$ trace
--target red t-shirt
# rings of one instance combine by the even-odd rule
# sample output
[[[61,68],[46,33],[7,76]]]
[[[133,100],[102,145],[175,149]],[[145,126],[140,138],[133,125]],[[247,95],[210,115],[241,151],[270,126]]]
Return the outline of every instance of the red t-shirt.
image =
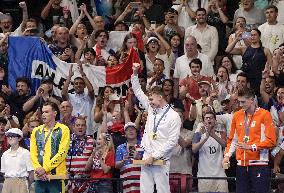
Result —
[[[180,79],[179,85],[187,87],[188,90],[191,97],[192,97],[196,100],[200,99],[201,97],[200,92],[199,94],[199,89],[198,82],[203,81],[207,81],[211,83],[213,82],[213,79],[211,77],[203,76],[201,74],[201,76],[197,82],[193,77],[194,76],[188,76],[185,78],[181,80]],[[192,101],[190,99],[186,99],[182,102],[184,102],[185,112],[186,112],[185,116],[188,117],[189,112],[191,104]]]
[[[93,164],[91,174],[91,178],[112,178],[112,171],[111,169],[108,173],[104,173],[104,172],[101,166],[100,161],[100,160],[96,158],[96,155],[93,159]],[[115,164],[115,156],[113,151],[109,151],[107,155],[106,154],[105,163],[106,165],[112,168],[114,168]]]

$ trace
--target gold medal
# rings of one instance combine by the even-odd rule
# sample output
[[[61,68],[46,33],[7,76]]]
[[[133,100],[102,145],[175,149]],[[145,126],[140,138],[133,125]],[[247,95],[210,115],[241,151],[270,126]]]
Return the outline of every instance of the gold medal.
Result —
[[[245,135],[243,139],[244,143],[248,143],[249,141],[249,136],[246,135],[246,137]]]
[[[152,138],[154,140],[158,139],[157,138],[157,134],[155,133],[153,133]]]

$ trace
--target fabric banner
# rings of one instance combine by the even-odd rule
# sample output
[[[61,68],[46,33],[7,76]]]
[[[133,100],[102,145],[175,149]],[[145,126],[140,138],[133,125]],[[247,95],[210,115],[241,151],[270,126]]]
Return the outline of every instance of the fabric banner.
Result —
[[[32,93],[34,93],[40,85],[41,79],[46,76],[50,76],[54,83],[54,91],[56,95],[61,96],[61,91],[70,69],[71,63],[67,63],[61,60],[52,54],[51,50],[37,37],[9,37],[9,45],[8,52],[9,62],[8,66],[9,72],[9,83],[14,91],[16,87],[16,79],[19,77],[25,77],[29,78],[32,84]],[[138,54],[136,50],[132,49],[126,62],[115,67],[109,68],[102,66],[83,65],[83,69],[94,88],[96,95],[104,86],[108,85],[113,86],[119,95],[126,95],[128,85],[132,72],[132,62],[139,62]],[[76,77],[80,76],[77,64],[73,64],[74,75],[72,80]],[[70,85],[69,88],[70,90],[74,87]]]

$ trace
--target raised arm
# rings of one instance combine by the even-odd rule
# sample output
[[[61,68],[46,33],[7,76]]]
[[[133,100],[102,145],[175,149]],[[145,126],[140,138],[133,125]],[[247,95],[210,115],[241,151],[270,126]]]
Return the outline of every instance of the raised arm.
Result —
[[[148,98],[143,91],[142,92],[141,85],[139,83],[138,75],[138,71],[141,65],[139,64],[141,63],[134,63],[133,66],[133,74],[131,78],[132,88],[135,95],[138,99],[142,105],[146,110],[148,110],[149,104]]]
[[[88,90],[88,94],[91,99],[93,100],[94,98],[94,91],[93,87],[91,83],[84,72],[83,71],[82,63],[77,64],[79,65],[79,71],[83,79]]]
[[[61,93],[63,99],[65,100],[69,100],[68,93],[68,88],[71,81],[72,76],[74,75],[73,68],[73,64],[71,64],[69,69],[69,73],[65,82],[64,83]]]
[[[41,18],[45,20],[48,16],[50,12],[50,10],[52,6],[52,5],[55,0],[49,0],[47,4],[43,9],[41,13]]]
[[[244,51],[243,50],[242,48],[235,48],[235,47],[237,43],[240,39],[242,33],[240,32],[239,31],[236,35],[236,38],[230,43],[228,45],[225,51],[225,52],[236,55],[242,55]]]

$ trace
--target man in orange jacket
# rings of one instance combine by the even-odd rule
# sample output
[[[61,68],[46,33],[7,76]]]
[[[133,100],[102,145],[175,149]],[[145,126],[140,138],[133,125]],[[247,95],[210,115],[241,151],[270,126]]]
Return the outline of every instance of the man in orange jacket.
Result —
[[[271,170],[268,166],[269,156],[269,149],[273,148],[276,144],[276,129],[273,123],[270,113],[264,109],[257,107],[255,100],[255,96],[252,90],[248,89],[238,94],[238,99],[242,108],[234,114],[231,126],[230,135],[228,139],[227,145],[223,162],[224,167],[229,166],[229,159],[236,149],[236,157],[238,164],[236,174],[236,193],[249,193],[254,192],[261,193],[265,193],[269,192],[269,182]]]

